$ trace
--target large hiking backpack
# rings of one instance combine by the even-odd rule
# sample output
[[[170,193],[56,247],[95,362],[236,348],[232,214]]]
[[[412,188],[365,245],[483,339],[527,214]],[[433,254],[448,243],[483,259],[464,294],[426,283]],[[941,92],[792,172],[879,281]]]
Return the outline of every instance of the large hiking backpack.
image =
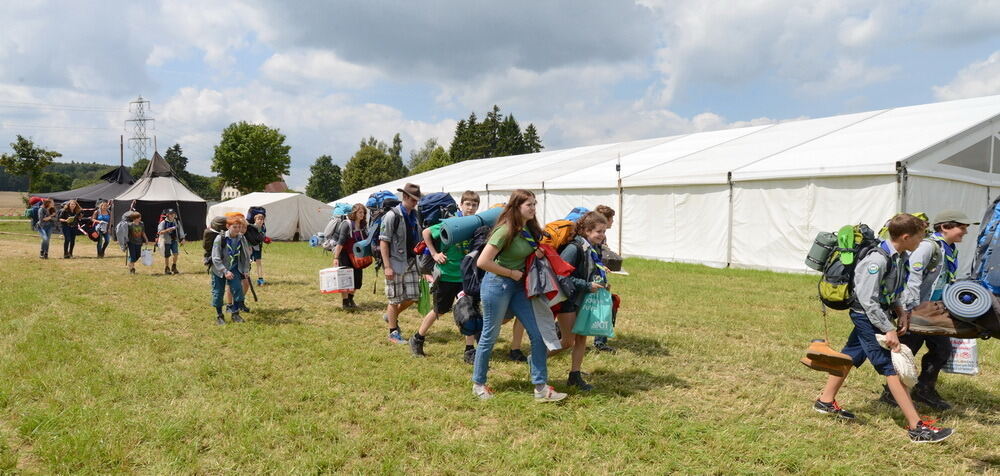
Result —
[[[376,270],[380,269],[384,266],[379,249],[379,237],[381,224],[386,214],[391,213],[393,208],[401,204],[401,202],[393,193],[386,191],[382,191],[371,194],[366,204],[369,209],[369,216],[368,227],[366,231],[366,236],[370,237],[369,243],[371,248],[370,255],[374,258],[376,265]],[[400,220],[396,220],[397,227]]]
[[[986,210],[982,221],[977,243],[976,255],[973,261],[971,278],[977,280],[995,295],[1000,295],[1000,197]]]
[[[390,208],[401,203],[398,197],[390,191],[383,190],[374,193],[370,195],[366,203],[366,206],[370,211],[375,209]]]
[[[874,232],[867,225],[861,224],[853,226],[844,226],[837,233],[838,240],[837,245],[832,251],[827,259],[823,268],[823,273],[818,283],[818,293],[821,301],[826,307],[836,310],[844,310],[849,309],[854,300],[854,278],[856,265],[871,252],[879,252],[885,254],[878,245]],[[893,261],[889,260],[891,267]]]
[[[247,217],[247,221],[249,224],[253,224],[254,220],[257,215],[262,215],[266,217],[266,208],[259,206],[252,206],[248,208]]]
[[[449,193],[442,192],[428,194],[421,197],[418,203],[418,214],[422,228],[427,228],[436,224],[442,220],[456,215],[458,208],[457,204],[454,199]]]
[[[40,219],[39,217],[40,207],[41,203],[37,203],[26,209],[25,214],[26,217],[30,218],[31,224],[32,229],[37,229],[38,223]]]
[[[339,227],[347,218],[352,209],[352,205],[345,203],[335,203],[332,212],[332,217],[324,229],[323,234],[323,242],[321,244],[323,248],[329,251],[333,251],[336,246],[336,242],[334,238],[336,231]]]
[[[584,207],[574,207],[564,219],[574,222],[578,221],[581,217],[590,211],[590,210]]]
[[[551,246],[558,251],[561,252],[563,248],[572,241],[575,235],[575,221],[564,219],[560,220],[556,220],[545,225],[544,234],[539,243]]]
[[[254,226],[248,225],[244,234],[245,237],[249,245],[254,246],[259,246],[264,243],[265,239],[265,234]]]
[[[460,266],[463,290],[466,295],[478,299],[480,296],[480,287],[485,271],[479,268],[476,263],[481,252],[485,246],[489,238],[491,227],[483,226],[476,229],[469,243],[468,253],[463,258]]]
[[[215,238],[227,228],[226,217],[222,216],[215,216],[203,233],[203,263],[207,266],[211,266],[211,256],[212,248]]]

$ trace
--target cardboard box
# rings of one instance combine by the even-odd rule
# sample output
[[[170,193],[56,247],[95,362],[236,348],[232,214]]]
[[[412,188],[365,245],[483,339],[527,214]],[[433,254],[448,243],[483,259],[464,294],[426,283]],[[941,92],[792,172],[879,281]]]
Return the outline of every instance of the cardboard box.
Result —
[[[321,293],[339,293],[354,292],[355,288],[354,283],[354,272],[352,268],[348,267],[340,267],[336,268],[327,268],[319,271],[320,289]]]

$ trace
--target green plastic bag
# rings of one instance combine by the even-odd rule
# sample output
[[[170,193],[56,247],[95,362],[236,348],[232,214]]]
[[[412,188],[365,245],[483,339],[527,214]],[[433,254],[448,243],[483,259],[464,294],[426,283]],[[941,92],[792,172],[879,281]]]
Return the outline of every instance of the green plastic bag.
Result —
[[[418,304],[418,311],[422,316],[428,314],[431,309],[431,297],[430,286],[426,279],[421,278],[419,285],[420,289],[420,292]]]
[[[575,335],[593,336],[614,337],[614,329],[612,317],[612,294],[606,289],[600,289],[596,292],[588,293],[585,297],[578,312],[572,331]]]

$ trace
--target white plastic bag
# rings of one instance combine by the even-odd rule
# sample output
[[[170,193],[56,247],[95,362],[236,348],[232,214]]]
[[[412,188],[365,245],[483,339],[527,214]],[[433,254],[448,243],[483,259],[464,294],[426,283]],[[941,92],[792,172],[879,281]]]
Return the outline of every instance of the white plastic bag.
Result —
[[[904,344],[900,344],[898,353],[890,351],[893,366],[902,383],[908,388],[914,387],[917,382],[918,372],[913,354],[910,348]],[[883,348],[888,349],[885,336],[881,334],[876,334],[876,338],[878,342]]]
[[[955,374],[976,375],[979,373],[977,339],[967,339],[951,338],[952,350],[950,358],[942,369],[945,372]]]
[[[141,260],[143,265],[148,266],[153,266],[153,259],[154,259],[152,250],[146,249],[141,250]]]

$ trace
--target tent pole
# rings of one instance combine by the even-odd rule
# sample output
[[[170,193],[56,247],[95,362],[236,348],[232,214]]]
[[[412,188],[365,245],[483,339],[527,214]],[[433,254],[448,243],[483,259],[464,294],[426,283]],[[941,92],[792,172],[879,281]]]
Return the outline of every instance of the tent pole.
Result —
[[[622,245],[624,221],[623,198],[623,194],[621,174],[621,162],[620,164],[621,155],[619,152],[618,156],[618,160],[616,164],[617,184],[617,195],[618,193],[617,207],[619,215],[619,224],[617,232],[617,255],[622,256]]]
[[[732,267],[733,258],[734,216],[734,185],[732,179],[732,171],[727,172],[727,182],[729,190],[728,205],[728,216],[727,245],[727,250],[726,267]]]
[[[123,135],[120,135],[120,166],[124,166],[124,161],[123,142]]]
[[[898,201],[898,213],[905,213],[907,208],[906,206],[907,194],[906,186],[907,184],[907,174],[905,165],[901,162],[897,162],[897,179]]]

